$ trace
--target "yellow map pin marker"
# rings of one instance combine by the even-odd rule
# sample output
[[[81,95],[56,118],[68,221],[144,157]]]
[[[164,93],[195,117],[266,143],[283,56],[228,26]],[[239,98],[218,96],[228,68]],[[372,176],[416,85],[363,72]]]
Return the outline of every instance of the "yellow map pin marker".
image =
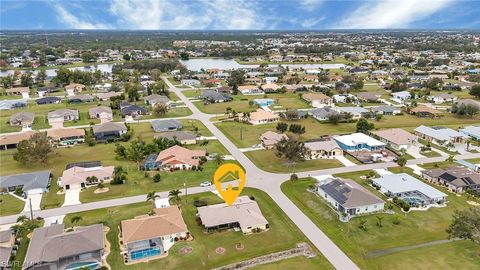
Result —
[[[216,170],[214,175],[213,182],[217,190],[227,205],[232,205],[240,194],[244,187],[246,182],[245,171],[239,165],[232,163],[227,163],[222,165]],[[232,184],[228,184],[227,188],[224,191],[221,184],[229,181],[238,181],[238,187],[232,187]]]

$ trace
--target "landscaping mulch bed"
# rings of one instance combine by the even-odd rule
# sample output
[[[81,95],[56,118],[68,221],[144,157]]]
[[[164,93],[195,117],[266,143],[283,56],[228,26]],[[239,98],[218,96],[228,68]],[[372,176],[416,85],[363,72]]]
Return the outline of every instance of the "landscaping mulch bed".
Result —
[[[220,255],[225,253],[226,251],[226,249],[222,247],[217,247],[215,250],[216,254],[219,254]]]
[[[185,246],[187,247],[182,247],[179,251],[180,254],[185,255],[191,253],[193,250],[193,248],[189,246]]]

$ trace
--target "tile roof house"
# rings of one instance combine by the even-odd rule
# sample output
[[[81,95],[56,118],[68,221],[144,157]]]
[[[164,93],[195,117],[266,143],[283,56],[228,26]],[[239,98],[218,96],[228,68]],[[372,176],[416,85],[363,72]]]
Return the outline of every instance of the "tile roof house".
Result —
[[[85,140],[85,131],[84,129],[68,128],[66,129],[49,129],[47,132],[47,136],[50,140],[51,144],[58,146],[70,146],[75,145],[79,143],[83,143]]]
[[[89,185],[95,185],[101,182],[108,182],[112,180],[114,170],[114,166],[105,166],[88,167],[74,166],[63,171],[62,176],[58,180],[58,185],[68,189],[76,187],[79,188],[85,188]]]
[[[275,144],[283,139],[288,139],[287,135],[283,134],[276,133],[271,131],[267,131],[260,136],[260,139],[262,144],[265,149],[270,149],[274,148]]]
[[[74,231],[64,232],[64,224],[57,224],[46,227],[43,227],[34,229],[25,258],[28,263],[23,266],[22,270],[39,269],[78,269],[78,264],[89,269],[98,269],[102,264],[102,259],[104,248],[104,238],[103,225],[99,224],[83,227],[77,227]]]
[[[155,132],[159,132],[174,131],[182,128],[183,126],[180,121],[179,121],[175,119],[169,119],[167,120],[154,120],[151,122],[151,126],[152,128]]]
[[[450,191],[458,193],[462,193],[470,189],[480,191],[480,174],[472,171],[462,166],[453,166],[446,169],[437,168],[429,170],[423,170],[421,173],[422,177],[430,182],[444,186],[446,186]]]
[[[160,163],[162,169],[189,169],[194,166],[198,167],[200,164],[200,158],[206,156],[206,150],[192,150],[176,145],[162,151],[161,151],[157,157],[156,161]]]
[[[181,143],[183,145],[196,144],[197,136],[195,133],[187,131],[166,131],[168,132],[163,132],[159,134],[155,134],[153,138],[165,138],[170,140],[174,140],[175,139]]]
[[[0,231],[0,267],[5,267],[9,265],[10,258],[12,254],[13,248],[15,244],[15,237],[11,230],[7,229],[8,230]]]
[[[329,178],[319,182],[316,186],[316,191],[319,196],[320,197],[325,200],[341,215],[353,216],[375,212],[384,210],[384,206],[385,202],[354,181],[347,179],[339,179]]]
[[[307,149],[307,154],[305,158],[308,159],[313,159],[334,158],[338,157],[343,156],[343,151],[341,147],[337,144],[335,140],[333,140],[329,139],[329,140],[318,141],[306,142],[304,144]]]
[[[382,130],[372,132],[379,140],[385,143],[393,148],[397,150],[410,148],[413,145],[417,143],[417,137],[414,135],[402,129],[398,128],[394,128],[390,129]]]
[[[189,233],[178,206],[171,206],[167,207],[154,209],[154,215],[150,215],[140,216],[133,219],[125,220],[121,221],[121,237],[124,247],[127,252],[129,260],[133,261],[144,258],[138,255],[139,251],[147,249],[155,252],[150,252],[151,257],[160,256],[167,252],[179,239],[183,238],[185,239],[189,237]]]
[[[21,187],[23,191],[27,194],[38,194],[42,193],[47,192],[50,185],[51,175],[51,171],[38,171],[40,172],[27,173],[12,175],[4,176],[0,176],[0,188],[5,189],[9,192],[14,192],[17,187]]]
[[[431,204],[444,203],[447,197],[445,193],[441,192],[429,185],[405,173],[401,173],[399,174],[386,174],[379,178],[372,179],[373,183],[379,187],[381,192],[392,198],[397,197],[415,207],[420,206],[426,206]]]
[[[250,118],[249,116],[248,122],[253,125],[264,124],[276,122],[278,122],[278,121],[280,117],[277,115],[271,112],[262,109],[258,109],[255,111],[250,113]]]
[[[22,97],[23,98],[28,99],[29,97],[30,90],[29,87],[17,87],[13,88],[10,88],[5,90],[5,92],[9,95],[21,95]]]
[[[358,99],[363,101],[366,102],[375,102],[379,100],[380,96],[381,95],[377,95],[371,92],[360,92],[356,94],[356,95]]]
[[[306,93],[302,95],[302,98],[306,101],[312,106],[317,108],[321,108],[325,106],[331,106],[333,103],[333,99],[330,97],[322,93],[318,92],[316,93]]]
[[[230,206],[225,203],[218,204],[199,207],[197,208],[199,217],[206,231],[213,231],[229,229],[240,228],[243,233],[246,234],[254,232],[256,229],[265,230],[269,229],[269,224],[263,215],[256,201],[252,200],[247,196],[241,196]]]
[[[340,113],[346,114],[350,114],[352,115],[352,119],[359,119],[363,117],[366,117],[370,112],[366,109],[362,107],[336,107],[336,110]]]
[[[113,118],[113,113],[111,108],[106,106],[98,106],[90,108],[89,109],[89,117],[93,119],[105,119],[112,120]]]
[[[425,140],[436,143],[440,145],[451,143],[463,143],[469,137],[466,135],[449,128],[439,127],[430,127],[422,125],[414,130],[416,135]]]
[[[66,90],[68,96],[72,96],[83,91],[85,89],[85,85],[76,83],[72,83],[70,84],[65,86],[65,90]]]
[[[158,104],[162,104],[168,107],[170,107],[170,106],[172,102],[168,97],[164,95],[153,94],[145,97],[144,98],[144,102],[146,105],[150,105],[153,107],[154,107]]]
[[[121,135],[126,134],[128,130],[124,123],[108,122],[105,123],[97,125],[95,125],[92,127],[94,135],[97,140],[106,140],[112,138],[120,137]]]
[[[422,117],[437,117],[441,115],[441,112],[437,110],[427,106],[424,105],[420,105],[410,110],[410,114],[417,115],[415,116]]]
[[[32,112],[17,112],[19,113],[12,114],[9,121],[11,126],[22,126],[22,128],[31,128],[33,124],[35,116],[36,115]]]
[[[35,132],[33,131],[26,131],[26,132],[10,134],[0,135],[0,150],[14,149],[16,148],[18,143],[23,140],[27,140],[31,138]]]

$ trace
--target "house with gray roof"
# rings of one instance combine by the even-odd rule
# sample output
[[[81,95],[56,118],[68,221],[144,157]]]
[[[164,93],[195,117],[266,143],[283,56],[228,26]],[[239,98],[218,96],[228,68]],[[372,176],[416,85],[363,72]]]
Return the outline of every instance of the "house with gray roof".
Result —
[[[48,112],[48,118],[49,122],[53,119],[58,119],[60,118],[64,120],[62,121],[74,121],[79,120],[79,111],[75,109],[60,109],[56,110]]]
[[[196,144],[197,136],[197,135],[192,132],[186,131],[166,131],[168,132],[163,132],[159,134],[155,134],[153,138],[165,138],[170,140],[174,140],[175,139],[184,145],[192,144]]]
[[[11,114],[10,121],[10,125],[15,126],[22,126],[22,128],[31,128],[34,121],[35,115],[33,112],[20,112],[12,115]]]
[[[396,115],[401,114],[401,108],[400,108],[393,106],[387,105],[384,105],[380,106],[371,108],[371,111],[376,114],[389,115]]]
[[[441,127],[430,127],[422,125],[414,130],[415,134],[421,138],[426,140],[440,145],[444,145],[450,143],[463,143],[469,137],[464,134],[449,128]]]
[[[15,237],[11,230],[7,229],[8,230],[0,231],[0,268],[3,269],[9,269],[7,268],[3,268],[10,264],[9,263],[11,255],[12,255],[13,247],[15,244]]]
[[[459,130],[460,132],[477,140],[480,140],[480,126],[465,126],[464,128]]]
[[[210,103],[216,103],[227,102],[232,100],[232,97],[227,94],[223,93],[220,93],[214,90],[207,90],[205,91],[204,91],[201,97],[205,102]]]
[[[366,214],[384,210],[384,201],[376,196],[354,181],[348,179],[328,178],[321,181],[316,185],[316,191],[319,196],[320,197],[325,200],[342,216],[350,217],[362,214]]]
[[[162,104],[168,107],[170,107],[170,106],[172,102],[168,97],[164,95],[153,94],[145,97],[144,98],[144,102],[146,105],[150,105],[153,107],[154,107],[158,104]]]
[[[27,106],[27,101],[23,99],[19,99],[17,100],[0,100],[0,110],[10,110],[18,108],[23,108]]]
[[[112,119],[113,117],[113,113],[111,108],[106,106],[97,106],[95,107],[89,108],[89,117],[92,118],[101,118],[101,116],[104,116],[105,118]]]
[[[33,232],[25,258],[26,263],[22,268],[23,270],[48,269],[99,269],[102,265],[102,258],[104,250],[104,238],[103,225],[97,224],[85,227],[78,227],[72,231],[64,232],[64,224],[57,224],[46,227],[36,228]]]
[[[359,119],[363,117],[366,117],[370,112],[366,109],[362,107],[336,107],[336,110],[341,113],[346,114],[350,114],[352,115],[352,119]]]
[[[470,170],[462,166],[452,166],[446,169],[436,168],[429,170],[425,170],[421,172],[422,178],[439,185],[446,186],[450,191],[458,193],[462,193],[470,189],[477,191],[480,191],[480,174]]]
[[[69,96],[67,99],[69,103],[76,103],[91,102],[95,99],[94,98],[92,95],[86,94],[78,94],[80,95]]]
[[[156,132],[160,132],[173,131],[180,129],[183,127],[181,123],[177,120],[173,119],[170,119],[166,120],[155,120],[151,122],[152,129]]]
[[[339,115],[339,112],[329,107],[322,107],[324,108],[319,108],[311,110],[307,113],[310,115],[314,118],[320,121],[324,121],[328,120],[330,116],[335,115]]]
[[[106,140],[114,138],[117,138],[124,134],[126,134],[128,130],[124,123],[110,122],[106,122],[106,123],[95,125],[92,127],[94,135],[97,141],[98,140]]]
[[[27,194],[39,194],[47,192],[50,185],[51,177],[51,171],[41,171],[37,172],[12,175],[4,176],[0,176],[0,188],[5,190],[9,192],[14,192],[18,188],[22,188],[23,192]]]

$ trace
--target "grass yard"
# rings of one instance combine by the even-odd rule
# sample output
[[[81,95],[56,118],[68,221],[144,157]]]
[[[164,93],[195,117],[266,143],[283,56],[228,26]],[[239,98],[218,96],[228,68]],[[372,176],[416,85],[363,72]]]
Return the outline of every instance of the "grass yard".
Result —
[[[141,116],[139,119],[155,119],[180,117],[188,116],[192,114],[191,110],[187,107],[178,107],[170,109],[164,115],[160,116],[154,115],[155,114]]]
[[[186,148],[193,149],[198,149],[205,150],[208,154],[217,153],[221,155],[228,155],[230,154],[226,148],[217,140],[209,140],[206,145],[201,145],[201,143],[198,143],[193,145],[189,145],[185,146]]]
[[[1,195],[0,196],[0,216],[6,216],[20,213],[24,208],[25,202],[19,199],[14,197],[13,195],[7,194],[3,194]]]
[[[278,158],[275,154],[275,150],[271,149],[272,150],[259,150],[255,151],[245,152],[245,155],[251,160],[260,168],[267,171],[277,173],[292,173],[302,171],[306,171],[323,169],[339,167],[343,167],[343,164],[339,161],[335,159],[325,159],[307,160],[297,163],[293,166],[289,166],[286,160]]]
[[[413,245],[447,238],[446,229],[450,222],[454,210],[459,210],[472,207],[466,203],[466,196],[458,197],[447,192],[443,188],[435,187],[449,195],[447,207],[443,208],[433,208],[426,211],[414,211],[406,214],[399,211],[397,207],[394,208],[396,215],[380,214],[370,215],[353,219],[347,223],[340,222],[334,212],[323,200],[313,193],[306,190],[317,181],[311,178],[306,178],[295,182],[288,181],[282,184],[282,191],[324,232],[353,260],[363,269],[436,269],[425,267],[417,262],[422,261],[430,262],[427,266],[435,266],[436,258],[450,257],[453,255],[448,248],[428,247],[424,249],[435,248],[435,252],[420,252],[421,250],[410,250],[403,257],[401,252],[375,258],[368,256],[369,252],[397,247]],[[456,245],[459,253],[462,249],[465,254],[455,258],[456,262],[451,262],[459,265],[464,264],[468,267],[480,267],[480,261],[468,254],[480,254],[480,246],[475,246],[466,241],[461,241],[446,245]],[[335,176],[353,179],[360,183],[378,196],[385,199],[385,197],[369,186],[359,177],[368,174],[368,170],[359,172],[341,174]],[[366,220],[366,231],[359,227],[360,220]],[[383,216],[382,227],[377,226],[377,216]],[[393,222],[396,216],[401,223],[396,226]],[[408,254],[415,254],[416,260],[410,259]]]
[[[213,114],[218,114],[225,113],[228,106],[237,112],[255,111],[257,108],[255,105],[251,106],[249,105],[249,101],[254,99],[263,98],[268,98],[273,99],[274,103],[270,108],[277,109],[276,106],[280,106],[281,109],[293,109],[308,108],[311,106],[301,99],[298,94],[290,93],[286,93],[282,94],[274,94],[258,95],[248,96],[240,95],[232,96],[234,101],[228,102],[218,103],[205,105],[203,102],[195,102],[194,104],[203,112]]]
[[[67,215],[65,219],[66,226],[71,226],[70,220],[73,215],[79,215],[83,218],[79,225],[86,225],[102,223],[110,227],[110,231],[107,236],[112,246],[108,261],[113,269],[208,269],[287,249],[293,248],[296,243],[307,241],[303,235],[266,193],[255,189],[245,188],[241,194],[255,197],[263,214],[270,224],[270,231],[246,236],[239,232],[228,231],[208,234],[204,233],[201,226],[196,223],[196,209],[193,205],[193,198],[207,199],[209,204],[215,204],[223,201],[212,193],[205,193],[188,196],[188,202],[182,197],[181,209],[183,217],[190,231],[194,237],[193,241],[177,243],[169,252],[169,256],[165,258],[137,264],[128,267],[124,266],[122,257],[120,256],[118,238],[120,220],[132,218],[136,216],[148,213],[152,207],[151,203],[140,203],[106,209],[101,209]],[[319,254],[316,258],[308,260],[308,264],[302,265],[297,263],[298,269],[332,269],[329,263]],[[178,251],[185,246],[193,247],[193,252],[183,256]],[[225,253],[221,255],[216,254],[215,250],[218,246],[226,249]],[[242,250],[236,250],[235,245],[240,242],[246,247]],[[265,243],[260,245],[257,243]]]
[[[420,154],[426,157],[437,157],[441,156],[440,154],[434,151],[428,151],[424,152],[420,152]]]
[[[202,95],[203,91],[204,90],[198,89],[194,89],[190,90],[185,90],[181,92],[188,98],[197,98],[197,97]]]
[[[477,159],[468,159],[465,161],[475,164],[480,164],[480,158],[475,158]]]

